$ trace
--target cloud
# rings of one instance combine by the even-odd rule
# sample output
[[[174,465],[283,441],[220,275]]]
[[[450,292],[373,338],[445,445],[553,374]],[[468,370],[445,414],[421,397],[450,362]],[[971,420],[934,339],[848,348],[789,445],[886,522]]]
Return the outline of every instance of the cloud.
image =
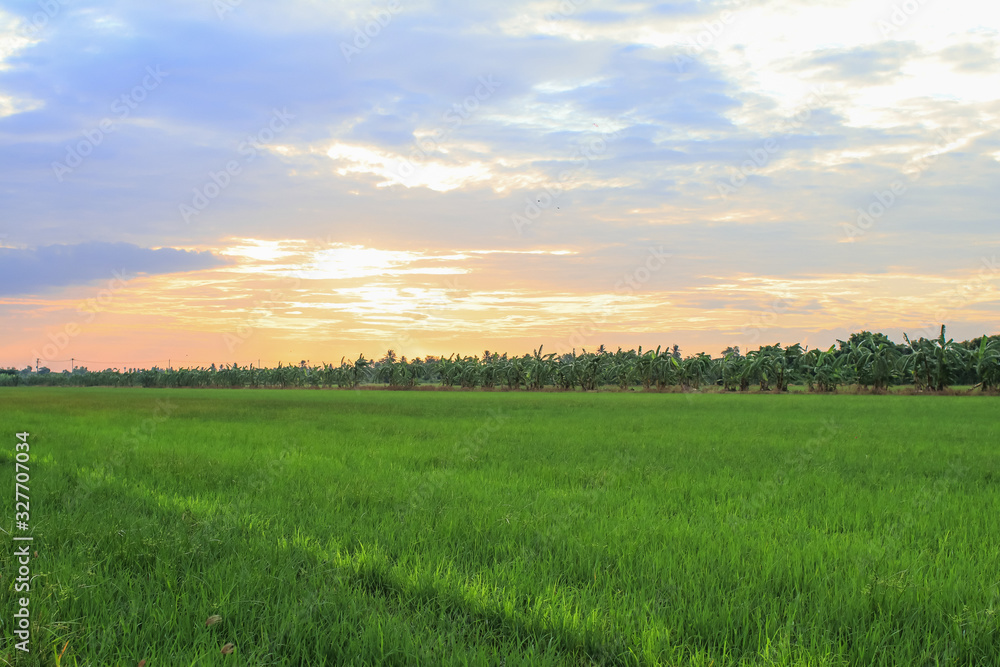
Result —
[[[845,49],[827,49],[819,51],[793,66],[800,71],[812,71],[812,77],[827,82],[835,82],[853,86],[873,86],[886,84],[901,76],[905,65],[921,54],[921,48],[914,42],[890,41],[875,45]]]
[[[206,269],[225,265],[228,261],[218,257],[209,251],[198,252],[171,248],[149,249],[126,243],[89,242],[75,245],[52,245],[32,249],[0,248],[0,295],[31,294],[47,291],[51,288],[85,284],[100,280],[109,280],[124,276],[165,274]]]
[[[970,73],[988,73],[995,72],[998,60],[997,53],[997,44],[995,38],[988,41],[981,41],[974,43],[955,44],[940,51],[938,56],[959,72]]]
[[[260,240],[325,239],[327,243],[440,256],[457,248],[514,251],[572,249],[572,257],[492,254],[450,264],[474,290],[492,294],[516,283],[523,299],[539,294],[603,294],[635,266],[647,246],[667,245],[676,258],[645,285],[651,291],[671,289],[670,299],[695,311],[705,275],[875,274],[903,263],[908,273],[937,273],[976,263],[996,224],[994,184],[1000,176],[1000,132],[997,127],[996,11],[926,2],[898,34],[908,41],[883,40],[876,25],[890,9],[864,1],[796,0],[787,3],[608,0],[408,1],[374,29],[370,21],[391,1],[236,3],[220,18],[211,0],[178,0],[168,8],[148,0],[62,0],[29,40],[15,35],[42,5],[0,2],[0,94],[0,239],[28,251],[2,250],[21,273],[5,269],[3,291],[43,289],[103,278],[125,266],[105,240],[129,241],[135,271],[150,262],[154,248],[223,248],[233,236]],[[857,243],[844,243],[843,229],[899,178],[908,188]],[[296,116],[249,159],[239,147],[266,127],[276,108]],[[150,66],[167,74],[123,119],[112,107],[142,84]],[[107,118],[114,123],[73,170],[58,178],[53,168],[95,134]],[[391,287],[447,292],[437,274],[408,273],[388,279]],[[519,234],[511,218],[542,202],[553,183],[561,185],[554,201]],[[218,265],[219,257],[185,253],[158,269],[166,272]],[[178,206],[192,206],[198,194],[209,202],[187,223]],[[935,151],[942,155],[912,180],[907,170]],[[724,201],[717,187],[738,176],[741,185]],[[939,146],[939,128],[960,137],[954,145]],[[199,296],[185,291],[176,316]],[[734,297],[714,295],[704,308],[714,308]],[[823,86],[827,99],[810,102],[811,90]],[[521,325],[525,338],[535,336],[536,321]],[[758,165],[763,145],[778,146]],[[240,173],[220,176],[234,159]],[[361,44],[349,59],[341,46]]]

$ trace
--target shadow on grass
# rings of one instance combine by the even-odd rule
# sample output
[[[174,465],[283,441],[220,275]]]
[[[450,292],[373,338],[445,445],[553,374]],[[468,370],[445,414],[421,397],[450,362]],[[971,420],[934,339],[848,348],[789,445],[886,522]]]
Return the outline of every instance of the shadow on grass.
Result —
[[[340,664],[357,658],[359,649],[374,664],[389,664],[379,649],[405,656],[438,643],[443,631],[449,633],[450,654],[427,655],[420,663],[432,664],[439,658],[459,659],[463,651],[513,659],[519,652],[525,665],[530,657],[547,664],[641,665],[624,640],[609,635],[598,623],[572,619],[562,608],[534,599],[508,600],[444,582],[431,571],[403,571],[394,565],[398,557],[377,546],[353,546],[334,553],[319,546],[326,540],[260,524],[260,517],[245,516],[236,508],[201,503],[198,497],[164,492],[117,471],[80,469],[75,480],[62,479],[55,505],[69,509],[62,524],[51,526],[49,541],[70,547],[70,568],[88,574],[86,589],[75,580],[71,584],[78,599],[51,606],[44,613],[47,622],[37,635],[45,644],[60,645],[68,639],[85,660],[133,658],[122,645],[112,648],[104,631],[100,642],[84,636],[105,625],[118,625],[123,618],[80,616],[91,610],[113,610],[129,597],[128,623],[150,625],[149,610],[164,605],[175,608],[191,627],[163,628],[160,635],[149,635],[154,653],[176,655],[189,643],[192,658],[206,650],[196,628],[209,613],[222,613],[231,629],[240,628],[244,659],[277,660],[280,665],[311,658],[310,664]],[[206,608],[202,588],[222,589],[238,581],[240,594],[228,600],[228,609]],[[396,626],[396,633],[386,633],[384,647],[370,637],[375,624]],[[85,516],[100,516],[102,521],[87,525]],[[67,622],[77,625],[75,631],[66,632]],[[257,605],[250,614],[248,599]]]

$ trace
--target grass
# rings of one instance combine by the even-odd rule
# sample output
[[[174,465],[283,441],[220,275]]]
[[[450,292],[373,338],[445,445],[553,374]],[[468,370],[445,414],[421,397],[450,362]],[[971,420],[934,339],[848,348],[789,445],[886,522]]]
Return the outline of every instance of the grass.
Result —
[[[31,520],[38,557],[32,560],[33,654],[14,656],[10,611],[1,616],[0,664],[49,665],[304,665],[987,665],[1000,656],[1000,548],[996,401],[987,397],[317,391],[144,390],[0,388],[1,493],[13,498],[15,432],[31,432]],[[12,579],[3,576],[0,609],[15,609]],[[17,571],[12,547],[0,549],[0,574]]]

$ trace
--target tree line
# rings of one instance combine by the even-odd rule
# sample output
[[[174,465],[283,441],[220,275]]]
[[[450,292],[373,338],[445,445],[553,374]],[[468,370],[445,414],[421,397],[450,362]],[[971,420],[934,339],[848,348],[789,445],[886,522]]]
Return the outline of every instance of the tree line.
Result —
[[[896,344],[883,334],[862,331],[827,349],[805,349],[798,343],[784,347],[779,343],[741,354],[739,347],[728,348],[715,358],[703,353],[683,358],[678,347],[611,352],[602,345],[595,352],[545,353],[542,347],[519,358],[487,351],[480,356],[425,357],[409,360],[390,350],[379,360],[341,360],[340,365],[280,364],[274,368],[232,365],[173,369],[107,369],[94,372],[81,367],[70,373],[34,373],[29,369],[0,369],[0,386],[27,385],[65,386],[251,388],[356,388],[369,385],[403,390],[432,385],[470,389],[543,390],[594,390],[601,388],[664,390],[697,390],[713,385],[725,391],[787,391],[790,384],[804,385],[811,392],[836,392],[840,386],[882,392],[893,386],[908,385],[919,391],[941,391],[959,384],[995,393],[1000,387],[1000,336],[985,336],[962,342],[947,339],[944,325],[938,338],[911,340],[904,335],[905,343]]]

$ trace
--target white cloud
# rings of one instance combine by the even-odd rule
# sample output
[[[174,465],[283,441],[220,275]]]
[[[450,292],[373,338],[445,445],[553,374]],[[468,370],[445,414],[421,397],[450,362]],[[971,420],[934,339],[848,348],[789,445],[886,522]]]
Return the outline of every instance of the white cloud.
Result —
[[[425,156],[416,163],[404,156],[383,151],[375,147],[355,146],[337,143],[328,149],[327,155],[341,165],[336,170],[338,174],[371,174],[383,179],[377,186],[384,187],[396,184],[408,187],[426,187],[441,193],[490,180],[492,176],[489,166],[481,162],[470,162],[462,164],[449,164]]]

